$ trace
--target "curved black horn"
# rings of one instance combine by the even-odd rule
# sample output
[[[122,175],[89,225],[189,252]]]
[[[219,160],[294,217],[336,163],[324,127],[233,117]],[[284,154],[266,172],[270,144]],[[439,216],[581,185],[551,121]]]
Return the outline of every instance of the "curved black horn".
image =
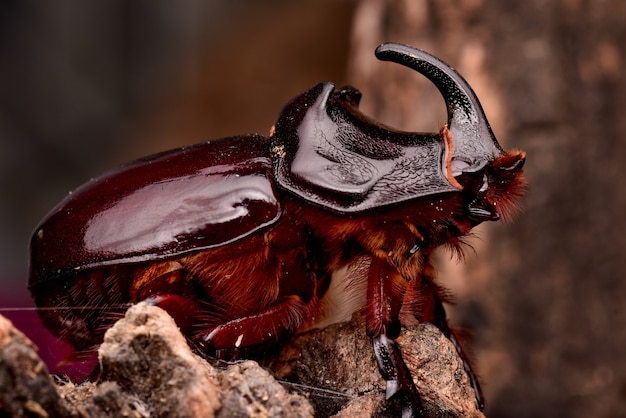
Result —
[[[459,160],[469,164],[462,171],[475,171],[480,169],[489,161],[497,157],[502,151],[493,133],[482,108],[474,92],[467,82],[451,67],[439,59],[424,51],[404,45],[395,43],[386,43],[379,46],[376,50],[377,59],[398,63],[417,71],[429,79],[435,85],[442,95],[446,104],[448,115],[448,127],[453,137],[453,160]]]

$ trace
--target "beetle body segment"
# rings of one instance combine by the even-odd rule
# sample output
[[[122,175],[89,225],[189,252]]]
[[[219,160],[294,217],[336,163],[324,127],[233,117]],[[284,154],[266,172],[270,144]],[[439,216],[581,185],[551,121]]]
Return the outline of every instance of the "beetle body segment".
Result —
[[[451,146],[441,134],[415,134],[398,132],[379,125],[365,117],[357,108],[360,95],[355,89],[347,88],[337,91],[331,83],[321,83],[291,101],[278,119],[272,141],[274,155],[275,178],[281,187],[308,201],[341,213],[355,213],[433,194],[458,191],[460,187],[452,177],[448,177],[450,160]]]
[[[293,99],[280,114],[270,136],[240,136],[187,147],[138,160],[86,184],[64,200],[42,221],[31,241],[30,289],[37,305],[52,309],[39,311],[44,323],[56,334],[72,343],[79,352],[100,343],[108,326],[121,314],[114,306],[148,300],[168,310],[192,345],[207,354],[228,358],[261,354],[265,349],[297,333],[347,319],[356,311],[364,311],[367,334],[371,337],[388,396],[402,396],[405,414],[418,415],[422,404],[395,340],[403,323],[432,321],[454,342],[475,386],[478,402],[482,405],[482,396],[466,358],[447,324],[443,307],[444,296],[436,282],[431,260],[435,250],[444,245],[460,251],[463,238],[480,222],[511,216],[524,190],[523,165],[526,156],[520,151],[505,152],[500,148],[469,85],[449,67],[425,52],[395,44],[379,46],[379,57],[408,66],[429,77],[441,91],[448,109],[449,122],[437,133],[414,134],[396,131],[376,123],[358,111],[360,93],[352,87],[336,90],[331,83],[321,83]]]
[[[162,153],[135,161],[90,182],[73,192],[48,215],[37,229],[31,243],[31,287],[73,271],[96,268],[106,265],[148,261],[175,256],[183,253],[227,244],[277,221],[281,210],[273,185],[267,138],[260,136],[244,136],[200,144]]]

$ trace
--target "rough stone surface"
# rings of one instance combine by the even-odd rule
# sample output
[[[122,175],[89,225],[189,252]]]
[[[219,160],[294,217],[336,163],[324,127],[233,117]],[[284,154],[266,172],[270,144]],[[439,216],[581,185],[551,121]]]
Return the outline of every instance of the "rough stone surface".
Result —
[[[223,407],[217,414],[218,418],[237,417],[314,417],[314,411],[309,402],[302,396],[290,393],[271,375],[254,361],[246,361],[228,367],[219,377],[221,386],[224,394],[222,398]]]
[[[153,414],[161,416],[211,417],[220,407],[219,395],[220,391],[213,368],[204,360],[192,353],[186,341],[169,315],[161,309],[141,303],[128,310],[124,319],[117,322],[105,335],[105,339],[99,351],[99,358],[102,370],[100,380],[116,382],[123,391],[135,394],[154,410]]]
[[[381,404],[383,396],[379,393],[369,393],[356,397],[351,400],[337,413],[333,415],[333,418],[368,418],[372,416],[377,409],[377,407]]]
[[[398,341],[406,363],[413,375],[414,381],[423,400],[425,408],[431,416],[444,417],[484,417],[483,413],[478,409],[474,391],[470,384],[469,378],[459,357],[452,343],[432,324],[420,324],[406,329]]]
[[[231,365],[223,370],[215,368],[202,358],[193,353],[172,319],[167,313],[159,308],[142,303],[130,308],[123,319],[119,321],[106,333],[104,341],[99,350],[100,373],[97,381],[77,385],[70,382],[55,384],[31,343],[5,319],[0,316],[0,416],[101,418],[122,416],[134,418],[151,417],[313,417],[313,410],[306,398],[288,391],[255,362],[249,361]]]
[[[10,321],[0,315],[0,416],[29,417],[43,417],[67,415],[67,411],[61,398],[56,390],[55,385],[46,367],[37,354],[33,345],[22,333],[15,329]]]
[[[283,349],[281,356],[268,366],[282,383],[253,361],[244,361],[221,368],[215,368],[193,352],[169,315],[161,309],[143,303],[130,308],[125,317],[109,330],[99,351],[100,373],[98,381],[82,384],[66,383],[55,385],[29,341],[13,328],[9,322],[0,318],[0,416],[66,417],[219,417],[373,417],[393,416],[396,406],[384,400],[385,383],[379,375],[369,337],[365,336],[363,320],[358,317],[350,322],[307,333],[296,338]],[[413,374],[428,417],[481,417],[462,365],[451,343],[433,325],[417,325],[406,329],[398,340],[409,368]]]
[[[295,381],[304,387],[314,388],[309,395],[317,410],[323,410],[329,415],[336,414],[341,417],[356,416],[385,416],[389,414],[384,396],[385,383],[379,374],[370,340],[365,334],[363,320],[357,317],[349,323],[338,324],[297,337],[283,350],[280,358],[273,366],[278,376]],[[404,330],[398,340],[406,363],[410,370],[423,401],[426,415],[436,417],[482,417],[467,375],[452,343],[432,324],[418,324]],[[336,392],[344,393],[345,397],[337,396]],[[321,389],[327,389],[329,393],[324,393]]]
[[[140,418],[155,416],[150,414],[151,408],[136,395],[122,390],[116,382],[105,381],[98,384],[92,383],[86,383],[78,386],[71,383],[59,385],[58,389],[60,394],[67,404],[72,416],[80,418],[102,418],[117,417]]]

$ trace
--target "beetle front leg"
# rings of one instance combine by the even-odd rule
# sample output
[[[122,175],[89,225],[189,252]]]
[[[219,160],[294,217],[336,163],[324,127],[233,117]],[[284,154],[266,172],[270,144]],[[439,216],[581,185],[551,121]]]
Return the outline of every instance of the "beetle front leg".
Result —
[[[303,324],[306,305],[300,297],[294,295],[285,298],[266,309],[241,318],[235,319],[220,325],[208,332],[199,334],[194,338],[202,344],[217,351],[222,350],[238,350],[242,348],[275,342],[294,334],[297,329]]]
[[[386,399],[388,400],[394,396],[399,396],[402,404],[402,417],[421,417],[423,414],[423,405],[419,394],[413,383],[411,374],[403,360],[399,346],[396,342],[388,338],[384,333],[372,338],[374,351],[380,373],[386,381]]]
[[[402,404],[402,417],[418,417],[423,415],[422,401],[413,382],[410,372],[405,364],[399,347],[394,340],[400,333],[400,326],[399,315],[407,285],[406,280],[384,260],[374,258],[369,269],[367,296],[368,302],[366,314],[366,332],[372,339],[373,346],[379,370],[386,382],[386,398],[398,397]]]

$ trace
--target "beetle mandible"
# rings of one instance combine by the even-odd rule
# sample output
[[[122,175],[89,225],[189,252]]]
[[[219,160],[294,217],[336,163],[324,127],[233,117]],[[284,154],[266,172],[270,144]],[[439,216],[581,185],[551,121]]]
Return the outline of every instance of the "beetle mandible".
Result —
[[[510,217],[524,191],[524,151],[503,151],[495,138],[474,92],[459,74],[434,56],[408,46],[387,42],[376,49],[377,58],[404,65],[426,76],[441,92],[449,114],[447,124],[437,133],[405,133],[383,126],[358,111],[361,93],[353,87],[337,89],[330,82],[321,83],[291,100],[281,112],[269,136],[247,135],[212,141],[157,154],[130,163],[89,182],[72,193],[45,217],[32,236],[29,287],[38,306],[51,308],[99,306],[101,310],[64,309],[39,311],[46,327],[81,351],[99,344],[116,315],[106,314],[108,306],[147,300],[169,311],[192,345],[213,356],[228,358],[249,355],[304,331],[348,319],[362,309],[381,373],[387,382],[387,397],[400,396],[406,414],[420,415],[421,402],[395,340],[402,326],[401,308],[420,321],[431,321],[460,348],[448,324],[431,262],[434,250],[444,245],[460,251],[462,239],[479,223]],[[458,348],[477,394],[480,405],[483,398],[462,349]]]

